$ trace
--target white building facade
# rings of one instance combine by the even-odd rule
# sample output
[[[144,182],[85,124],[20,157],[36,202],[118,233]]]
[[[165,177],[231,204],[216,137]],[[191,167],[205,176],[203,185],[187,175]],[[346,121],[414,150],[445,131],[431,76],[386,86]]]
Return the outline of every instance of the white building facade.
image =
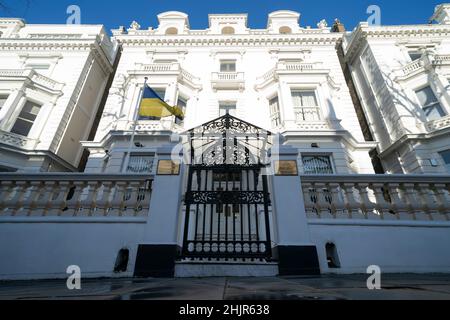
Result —
[[[113,41],[109,41],[101,26],[61,26],[55,27],[27,26],[22,20],[1,20],[0,54],[8,58],[0,60],[0,95],[5,97],[0,112],[1,169],[19,172],[0,174],[0,254],[9,258],[0,263],[0,279],[63,278],[68,265],[79,265],[85,277],[121,276],[155,277],[314,275],[322,273],[364,273],[370,265],[380,266],[382,272],[450,272],[450,256],[446,247],[450,237],[450,177],[448,173],[449,127],[449,79],[448,4],[436,8],[435,24],[419,26],[369,26],[361,23],[353,32],[346,32],[338,21],[331,29],[323,19],[315,28],[301,26],[300,13],[280,10],[269,14],[267,29],[249,29],[246,14],[211,14],[206,30],[191,30],[187,14],[172,11],[159,14],[159,27],[144,29],[136,22],[113,31]],[[161,119],[139,116],[139,103],[146,83],[169,105],[178,106],[185,112],[184,121],[171,117]],[[41,49],[24,54],[5,43],[26,44]],[[82,159],[83,148],[90,153],[84,166]],[[84,173],[61,173],[84,168]],[[48,54],[44,46],[57,47]],[[380,163],[387,174],[380,174]]]
[[[351,33],[345,36],[344,41],[346,60],[350,67],[371,133],[379,144],[378,151],[386,172],[394,174],[449,174],[450,153],[449,143],[450,95],[449,91],[450,75],[449,4],[437,6],[432,24],[424,25],[390,26],[370,26],[363,22]]]
[[[1,152],[0,167],[1,172],[70,172],[77,171],[83,154],[83,148],[80,142],[89,138],[109,78],[113,71],[113,65],[118,49],[110,40],[102,26],[36,25],[29,25],[19,19],[0,19],[0,148]]]

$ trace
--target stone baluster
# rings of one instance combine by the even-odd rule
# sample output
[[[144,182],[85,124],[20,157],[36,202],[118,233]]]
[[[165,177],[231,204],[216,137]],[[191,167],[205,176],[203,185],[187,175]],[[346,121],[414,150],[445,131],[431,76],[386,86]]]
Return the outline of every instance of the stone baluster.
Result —
[[[82,181],[74,181],[70,189],[74,191],[73,192],[67,202],[67,215],[71,215],[75,217],[75,216],[79,215],[81,210],[82,210],[82,198],[84,194],[84,190],[85,190],[87,186],[86,182]],[[70,191],[69,189],[69,193],[70,195]]]
[[[373,205],[369,198],[368,191],[369,184],[367,183],[358,183],[354,185],[359,194],[360,201],[359,206],[364,216],[364,219],[368,219],[369,214],[373,212]]]
[[[11,201],[11,205],[13,208],[12,215],[15,216],[20,216],[24,215],[24,202],[26,201],[27,191],[29,186],[28,182],[22,181],[17,181],[16,183],[15,194],[12,200]]]
[[[305,202],[305,208],[308,218],[316,218],[316,215],[314,211],[315,204],[311,199],[311,191],[313,188],[312,184],[308,183],[304,183],[302,188],[304,196]]]
[[[408,219],[409,214],[405,212],[407,208],[406,203],[402,200],[400,190],[401,192],[401,185],[398,183],[388,183],[386,187],[389,193],[390,199],[391,199],[389,212],[394,215],[395,215],[396,219],[401,220],[402,218],[403,217]]]
[[[317,194],[317,206],[320,217],[320,218],[325,219],[333,218],[330,211],[330,204],[327,200],[327,196],[329,195],[329,191],[325,183],[317,183],[316,182],[315,187]]]
[[[53,210],[56,216],[61,216],[66,208],[67,201],[67,197],[69,193],[70,189],[69,187],[71,182],[67,181],[59,181],[58,184],[58,193],[53,205],[54,209]]]
[[[450,211],[450,200],[448,196],[449,195],[446,191],[446,186],[443,184],[435,184],[434,187],[435,187],[435,191],[436,197],[438,201],[438,212],[442,215],[443,219],[444,220],[449,221],[450,219],[449,215]]]
[[[327,185],[331,195],[331,207],[330,205],[331,210],[331,214],[332,214],[334,219],[338,218],[337,217],[338,211],[339,206],[340,208],[340,185],[337,183],[331,183]]]
[[[112,216],[122,216],[123,212],[125,209],[125,202],[127,195],[127,189],[128,183],[125,181],[120,181],[115,184],[114,191],[113,190],[114,195],[112,203],[112,209],[109,215]]]
[[[110,211],[111,203],[111,195],[113,186],[113,182],[111,181],[105,181],[101,183],[103,187],[102,196],[101,200],[97,203],[99,210],[103,209],[103,216],[107,217]]]
[[[423,209],[423,213],[422,214],[424,218],[425,219],[434,220],[433,214],[433,210],[435,213],[437,209],[437,203],[435,199],[434,198],[434,194],[431,188],[432,188],[430,184],[419,183],[418,186],[418,194],[421,205]]]
[[[43,188],[44,184],[40,181],[31,181],[30,184],[31,188],[30,189],[30,195],[27,202],[26,202],[25,206],[28,210],[27,216],[32,216],[38,213],[39,213],[38,208],[38,203],[40,195],[43,190]]]
[[[344,203],[345,207],[347,210],[349,219],[354,219],[353,215],[355,210],[358,215],[358,211],[359,207],[354,197],[354,193],[353,186],[354,188],[354,183],[344,183],[342,186],[344,193],[345,197],[344,198]]]
[[[384,220],[385,213],[384,211],[387,206],[386,202],[384,198],[383,190],[384,184],[380,183],[371,183],[370,186],[374,193],[376,201],[375,205],[375,209],[378,213],[380,218]]]
[[[99,182],[97,181],[88,181],[87,183],[87,187],[85,190],[87,191],[87,195],[86,199],[83,200],[83,206],[84,210],[83,214],[86,212],[89,217],[96,215],[97,207],[97,193],[99,189]]]
[[[43,192],[41,200],[38,200],[44,204],[43,209],[42,215],[45,216],[49,215],[53,206],[53,201],[54,195],[56,191],[56,182],[54,181],[45,181],[44,192]]]
[[[420,202],[417,198],[416,190],[415,189],[415,185],[412,183],[405,183],[403,186],[405,190],[405,193],[407,201],[408,211],[413,215],[413,219],[416,220],[420,220],[420,212],[421,211],[417,210],[418,205]]]
[[[141,204],[138,198],[139,196],[139,192],[140,182],[134,181],[130,181],[129,186],[130,196],[128,197],[125,205],[127,209],[125,211],[125,216],[137,216],[142,210]]]
[[[0,181],[1,185],[0,196],[0,215],[9,215],[11,211],[10,207],[9,206],[9,201],[8,201],[12,195],[12,193],[14,189],[14,182],[10,181]]]

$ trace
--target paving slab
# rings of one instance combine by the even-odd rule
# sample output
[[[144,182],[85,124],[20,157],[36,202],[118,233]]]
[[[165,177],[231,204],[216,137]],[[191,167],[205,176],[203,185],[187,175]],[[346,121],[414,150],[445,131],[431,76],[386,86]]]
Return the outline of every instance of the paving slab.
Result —
[[[248,277],[240,278],[193,278],[171,279],[88,279],[82,281],[82,290],[67,290],[66,280],[0,282],[0,300],[450,300],[450,275],[438,275],[428,274],[422,275],[382,275],[382,290],[368,290],[366,285],[367,275],[329,275],[317,277],[277,277],[255,278]]]

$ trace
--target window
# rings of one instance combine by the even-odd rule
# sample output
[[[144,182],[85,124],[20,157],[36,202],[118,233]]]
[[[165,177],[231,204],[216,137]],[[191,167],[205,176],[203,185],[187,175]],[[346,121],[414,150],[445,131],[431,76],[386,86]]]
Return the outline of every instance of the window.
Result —
[[[178,29],[174,27],[170,27],[172,28],[168,28],[166,31],[166,35],[177,35],[178,33]]]
[[[440,154],[443,159],[446,168],[448,173],[450,174],[450,150],[447,150],[440,153]]]
[[[421,51],[412,51],[408,52],[409,56],[411,59],[411,61],[415,61],[420,59],[422,56],[423,52]]]
[[[40,110],[41,106],[31,101],[27,101],[24,106],[10,132],[20,135],[24,136],[28,136]]]
[[[219,115],[220,117],[224,116],[228,114],[232,116],[236,116],[236,103],[225,102],[221,102],[219,105]]]
[[[7,99],[8,99],[8,96],[4,95],[0,95],[0,111],[4,105],[5,104]]]
[[[282,26],[279,30],[279,33],[282,34],[291,34],[292,32],[291,28],[290,28],[286,26],[283,27]]]
[[[281,123],[281,117],[280,115],[279,100],[277,96],[269,101],[271,118],[272,126],[274,127],[278,127]]]
[[[165,100],[166,89],[164,88],[157,89],[153,88],[153,89],[158,95],[162,100]],[[143,121],[144,120],[152,121],[153,120],[160,120],[160,118],[158,117],[149,117],[139,116],[139,120]]]
[[[445,114],[438,100],[431,87],[429,86],[415,92],[417,96],[420,104],[428,120],[431,121],[436,120],[446,115]]]
[[[153,168],[154,160],[154,156],[150,155],[131,155],[129,161],[127,168],[127,172],[133,174],[151,173]]]
[[[233,27],[224,27],[222,30],[222,34],[227,35],[231,35],[235,34],[235,31]]]
[[[327,174],[333,174],[334,172],[330,156],[315,155],[311,155],[309,156],[303,156],[302,158],[304,170],[304,174],[308,175]]]
[[[178,99],[177,106],[182,110],[184,115],[186,115],[187,100],[180,96]],[[176,124],[180,124],[184,121],[180,120],[182,119],[176,118],[175,122]]]
[[[220,72],[236,72],[236,61],[234,60],[222,60],[220,64]]]
[[[315,91],[310,91],[296,90],[292,92],[294,109],[295,109],[296,120],[300,122],[309,121],[317,121],[321,120],[320,110],[319,108]]]

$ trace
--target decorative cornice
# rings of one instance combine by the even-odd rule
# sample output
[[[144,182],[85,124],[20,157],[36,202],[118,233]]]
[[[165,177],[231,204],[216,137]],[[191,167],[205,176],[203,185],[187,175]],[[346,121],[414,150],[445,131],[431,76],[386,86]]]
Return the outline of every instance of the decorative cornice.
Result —
[[[305,34],[275,35],[261,35],[257,37],[253,35],[202,35],[198,36],[188,35],[169,36],[151,35],[121,35],[114,38],[124,46],[143,47],[151,46],[155,47],[170,46],[195,46],[199,47],[220,46],[236,46],[240,47],[245,46],[281,46],[304,45],[314,46],[315,45],[334,45],[343,35],[336,33]]]
[[[437,37],[448,38],[450,35],[450,25],[424,25],[380,26],[370,26],[366,23],[361,23],[353,32],[350,40],[346,48],[346,61],[351,62],[354,58],[361,50],[363,47],[363,43],[368,39],[390,39],[395,38],[422,39],[429,37]]]

